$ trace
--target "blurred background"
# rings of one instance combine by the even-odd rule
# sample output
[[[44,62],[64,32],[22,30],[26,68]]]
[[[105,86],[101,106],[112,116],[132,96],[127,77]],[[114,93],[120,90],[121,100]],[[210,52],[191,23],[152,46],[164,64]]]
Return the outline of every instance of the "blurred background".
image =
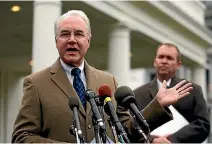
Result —
[[[110,72],[116,77],[120,85],[127,85],[133,89],[143,84],[148,82],[154,77],[155,73],[153,66],[153,61],[155,54],[155,50],[160,43],[167,42],[173,43],[178,46],[181,52],[183,65],[177,74],[180,78],[185,78],[202,86],[204,96],[208,104],[208,108],[211,113],[212,95],[212,34],[211,30],[212,26],[212,2],[208,1],[56,1],[43,1],[38,0],[34,1],[0,1],[0,97],[0,143],[11,141],[11,136],[14,122],[18,112],[23,94],[23,80],[25,76],[49,66],[57,59],[58,55],[54,38],[54,21],[63,13],[71,9],[79,9],[84,11],[90,19],[92,32],[91,46],[86,56],[87,61],[93,66],[99,69]],[[207,142],[212,142],[210,134]]]

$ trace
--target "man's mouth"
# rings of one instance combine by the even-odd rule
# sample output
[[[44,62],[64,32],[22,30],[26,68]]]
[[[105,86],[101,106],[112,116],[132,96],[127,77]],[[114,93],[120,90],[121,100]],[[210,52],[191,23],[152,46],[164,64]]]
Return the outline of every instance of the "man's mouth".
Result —
[[[80,51],[78,49],[74,48],[68,48],[66,51],[70,52],[75,51]]]
[[[169,68],[167,67],[160,67],[161,70],[167,70]]]

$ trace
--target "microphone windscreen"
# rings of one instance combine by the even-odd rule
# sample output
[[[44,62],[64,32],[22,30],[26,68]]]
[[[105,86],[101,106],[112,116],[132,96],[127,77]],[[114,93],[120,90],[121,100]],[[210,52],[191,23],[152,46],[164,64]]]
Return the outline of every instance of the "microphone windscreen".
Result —
[[[102,85],[98,90],[99,95],[100,97],[103,96],[111,97],[112,93],[110,87],[106,85]]]
[[[88,101],[91,99],[95,98],[96,96],[95,92],[93,90],[89,89],[85,91],[85,99]]]
[[[75,96],[71,96],[70,98],[69,96],[69,106],[72,111],[74,107],[77,107],[78,110],[79,106],[79,99],[76,97]]]
[[[134,96],[134,93],[131,88],[130,88],[126,86],[122,86],[118,88],[117,87],[117,91],[116,89],[114,96],[115,94],[115,98],[118,103],[122,103],[123,99],[129,96]]]

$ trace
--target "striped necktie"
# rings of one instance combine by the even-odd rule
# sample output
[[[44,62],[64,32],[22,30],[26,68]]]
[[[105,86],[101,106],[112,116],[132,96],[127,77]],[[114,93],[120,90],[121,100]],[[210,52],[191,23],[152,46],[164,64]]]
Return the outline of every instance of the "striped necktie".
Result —
[[[80,77],[81,70],[78,68],[73,68],[71,72],[71,73],[74,77],[73,84],[73,88],[74,86],[75,90],[77,93],[81,101],[84,108],[86,107],[86,100],[84,95],[85,93],[85,88],[83,83]]]

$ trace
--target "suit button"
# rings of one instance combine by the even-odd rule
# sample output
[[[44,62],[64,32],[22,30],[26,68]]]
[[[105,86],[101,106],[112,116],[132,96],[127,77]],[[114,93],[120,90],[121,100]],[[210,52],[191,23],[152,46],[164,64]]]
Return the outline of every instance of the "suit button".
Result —
[[[88,124],[88,128],[91,129],[92,127],[92,125],[90,124]]]

